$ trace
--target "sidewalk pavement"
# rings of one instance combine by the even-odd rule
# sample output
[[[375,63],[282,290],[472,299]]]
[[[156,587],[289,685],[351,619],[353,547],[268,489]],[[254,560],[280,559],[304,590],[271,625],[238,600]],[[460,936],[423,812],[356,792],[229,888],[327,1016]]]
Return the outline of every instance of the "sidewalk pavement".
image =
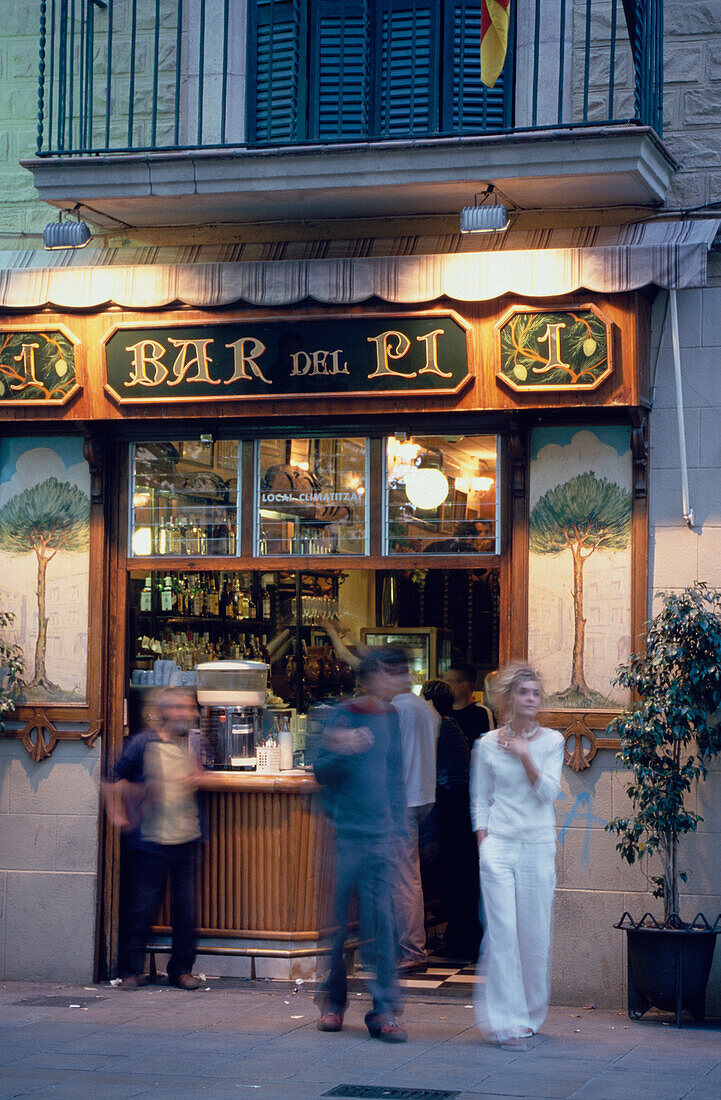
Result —
[[[436,1098],[458,1095],[466,1100],[520,1097],[601,1100],[718,1100],[721,1096],[721,1020],[675,1028],[656,1015],[634,1023],[624,1013],[556,1006],[528,1052],[508,1053],[481,1041],[468,1000],[418,995],[407,1002],[403,1021],[410,1037],[406,1045],[389,1046],[369,1038],[362,1019],[368,1007],[367,996],[353,994],[342,1034],[324,1034],[316,1031],[317,1010],[308,991],[285,983],[211,981],[192,994],[158,985],[129,992],[102,985],[84,987],[32,982],[0,983],[0,1097],[31,1096],[81,1098],[206,1096],[285,1100],[322,1096],[341,1086],[376,1086],[375,1097],[423,1100],[423,1090],[440,1090]],[[335,1095],[369,1096],[355,1088]]]

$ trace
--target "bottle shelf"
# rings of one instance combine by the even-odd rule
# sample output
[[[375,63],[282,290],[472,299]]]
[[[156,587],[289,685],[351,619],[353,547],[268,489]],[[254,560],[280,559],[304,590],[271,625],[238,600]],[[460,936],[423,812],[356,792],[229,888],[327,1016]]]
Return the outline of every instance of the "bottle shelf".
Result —
[[[159,624],[173,625],[181,623],[196,626],[200,626],[209,624],[216,625],[229,625],[245,630],[264,630],[269,632],[271,628],[271,623],[265,620],[236,619],[231,617],[225,617],[210,615],[188,616],[180,616],[160,611],[158,612],[138,611],[137,616],[138,620],[150,620]]]

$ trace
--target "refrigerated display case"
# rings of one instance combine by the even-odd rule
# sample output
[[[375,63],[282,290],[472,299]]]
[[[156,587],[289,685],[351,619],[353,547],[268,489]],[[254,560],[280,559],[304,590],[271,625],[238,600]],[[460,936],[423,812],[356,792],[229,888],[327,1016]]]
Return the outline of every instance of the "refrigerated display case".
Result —
[[[423,683],[430,679],[442,678],[450,666],[451,662],[452,639],[451,632],[433,627],[422,628],[367,628],[362,631],[362,642],[368,646],[394,646],[404,649],[408,657],[411,675],[411,690],[418,694]]]

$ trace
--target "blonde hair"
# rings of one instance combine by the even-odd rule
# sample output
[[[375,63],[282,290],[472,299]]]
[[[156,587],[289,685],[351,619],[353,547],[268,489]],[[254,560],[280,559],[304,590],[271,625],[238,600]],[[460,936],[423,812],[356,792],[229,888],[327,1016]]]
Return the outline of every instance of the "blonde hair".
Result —
[[[493,710],[503,719],[508,718],[512,712],[512,701],[515,693],[522,683],[531,680],[537,683],[540,689],[543,703],[544,698],[544,690],[542,680],[538,671],[526,662],[514,661],[501,668],[488,685],[489,702]]]

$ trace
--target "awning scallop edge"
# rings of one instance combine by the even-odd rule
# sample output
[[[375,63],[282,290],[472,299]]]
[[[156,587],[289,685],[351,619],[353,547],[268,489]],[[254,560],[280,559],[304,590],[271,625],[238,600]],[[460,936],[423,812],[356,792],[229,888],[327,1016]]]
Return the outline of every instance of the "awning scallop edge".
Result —
[[[616,243],[607,243],[612,234],[605,228],[600,236],[604,243],[595,247],[515,249],[471,253],[340,259],[309,259],[226,262],[162,263],[152,262],[118,263],[119,254],[110,249],[87,253],[0,253],[0,310],[27,311],[47,307],[62,309],[95,309],[111,305],[127,309],[159,309],[176,303],[207,310],[239,303],[271,307],[294,304],[307,299],[330,305],[358,303],[374,297],[393,304],[419,304],[445,297],[459,301],[488,300],[510,293],[530,297],[557,297],[581,289],[603,293],[620,293],[651,285],[679,289],[705,285],[708,250],[720,224],[717,220],[675,221],[638,223],[614,228]]]

